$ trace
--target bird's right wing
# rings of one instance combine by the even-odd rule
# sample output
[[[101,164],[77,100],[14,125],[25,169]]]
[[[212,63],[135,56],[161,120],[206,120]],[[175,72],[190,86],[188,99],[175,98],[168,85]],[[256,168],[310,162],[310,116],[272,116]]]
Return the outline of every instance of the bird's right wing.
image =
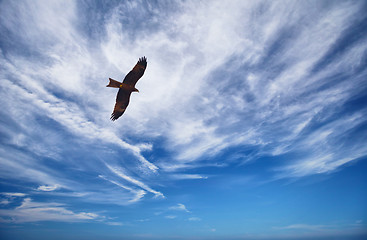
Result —
[[[123,83],[130,85],[134,87],[136,83],[143,75],[147,66],[146,56],[141,58],[139,58],[139,60],[132,70],[126,75],[123,81]]]

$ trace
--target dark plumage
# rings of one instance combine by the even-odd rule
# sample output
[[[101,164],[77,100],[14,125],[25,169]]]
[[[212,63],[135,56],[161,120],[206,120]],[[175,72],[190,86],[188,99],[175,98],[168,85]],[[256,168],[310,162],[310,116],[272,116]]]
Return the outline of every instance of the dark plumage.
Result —
[[[106,87],[120,88],[117,95],[115,107],[110,119],[113,121],[117,120],[125,111],[129,103],[130,97],[132,92],[138,92],[140,91],[134,87],[137,82],[143,75],[147,66],[146,56],[138,59],[139,60],[132,70],[126,75],[122,83],[115,80],[109,78],[109,83]]]

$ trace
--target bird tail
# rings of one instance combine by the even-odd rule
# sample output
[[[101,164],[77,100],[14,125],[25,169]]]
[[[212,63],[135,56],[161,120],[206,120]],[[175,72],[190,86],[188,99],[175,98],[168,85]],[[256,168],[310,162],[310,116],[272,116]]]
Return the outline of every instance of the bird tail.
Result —
[[[113,79],[109,78],[109,84],[105,87],[120,88],[121,83]]]

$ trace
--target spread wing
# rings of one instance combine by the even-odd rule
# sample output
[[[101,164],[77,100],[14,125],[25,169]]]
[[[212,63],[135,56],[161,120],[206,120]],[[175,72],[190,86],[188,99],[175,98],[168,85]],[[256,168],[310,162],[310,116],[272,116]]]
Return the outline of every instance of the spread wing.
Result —
[[[126,75],[123,81],[123,83],[130,85],[134,87],[136,83],[143,75],[147,66],[146,56],[141,58],[139,58],[139,60],[132,70]]]
[[[119,89],[116,99],[116,102],[113,113],[111,114],[111,118],[109,118],[113,121],[117,120],[125,111],[129,103],[130,99],[131,91],[126,90],[122,88]]]
[[[141,57],[143,58],[139,58],[139,60],[132,70],[126,75],[123,81],[123,83],[132,87],[132,88],[119,86],[119,90],[116,98],[116,102],[113,113],[111,115],[111,120],[114,121],[118,119],[125,111],[129,103],[132,90],[135,86],[136,82],[142,77],[145,71],[147,64],[146,57]],[[120,84],[116,80],[117,84]],[[110,82],[110,84],[108,86],[112,84]]]

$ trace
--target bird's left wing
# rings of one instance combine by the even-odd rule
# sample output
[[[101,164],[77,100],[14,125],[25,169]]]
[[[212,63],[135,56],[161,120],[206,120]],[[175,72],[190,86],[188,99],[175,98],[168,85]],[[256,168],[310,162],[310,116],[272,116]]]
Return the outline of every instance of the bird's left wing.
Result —
[[[113,121],[117,120],[125,111],[129,103],[130,99],[131,91],[128,91],[120,88],[117,95],[116,100],[116,101],[113,113],[112,112],[111,117],[110,119]]]

